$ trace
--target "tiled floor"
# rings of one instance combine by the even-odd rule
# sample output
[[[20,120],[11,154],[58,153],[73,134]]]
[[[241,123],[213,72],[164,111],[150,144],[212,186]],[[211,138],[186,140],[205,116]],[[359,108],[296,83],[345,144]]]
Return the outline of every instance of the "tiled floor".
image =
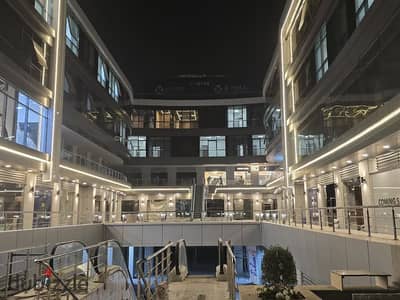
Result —
[[[169,284],[169,299],[178,300],[197,300],[200,295],[204,295],[206,300],[220,300],[229,299],[228,289],[227,282],[218,281],[214,278],[188,277],[182,282],[175,282]]]

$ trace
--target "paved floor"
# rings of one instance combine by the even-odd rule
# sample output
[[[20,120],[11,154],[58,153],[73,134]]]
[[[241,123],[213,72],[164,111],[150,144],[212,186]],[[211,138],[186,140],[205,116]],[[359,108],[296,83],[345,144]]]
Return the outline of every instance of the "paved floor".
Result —
[[[220,300],[229,299],[228,289],[227,282],[216,281],[216,278],[187,277],[184,282],[175,282],[169,284],[169,299],[178,300],[196,300],[200,299],[209,300]],[[199,295],[204,295],[206,298],[199,298]]]

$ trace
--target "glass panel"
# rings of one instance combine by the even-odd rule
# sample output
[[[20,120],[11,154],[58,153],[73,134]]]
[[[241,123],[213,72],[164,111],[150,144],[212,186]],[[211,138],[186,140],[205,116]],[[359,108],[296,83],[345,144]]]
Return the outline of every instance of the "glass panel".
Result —
[[[28,121],[26,131],[26,146],[33,149],[38,149],[39,129],[40,118],[39,114],[33,111],[29,110],[28,113]]]
[[[17,109],[16,131],[16,143],[24,145],[25,143],[26,121],[27,113],[27,107],[21,104],[18,104]]]

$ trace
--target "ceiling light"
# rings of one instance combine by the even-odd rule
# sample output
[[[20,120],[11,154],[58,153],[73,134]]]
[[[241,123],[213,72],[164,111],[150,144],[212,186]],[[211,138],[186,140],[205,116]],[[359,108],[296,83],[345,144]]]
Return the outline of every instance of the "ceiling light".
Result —
[[[9,164],[8,164],[3,167],[7,168],[11,168],[13,166]]]
[[[361,155],[364,157],[368,157],[368,155],[369,154],[365,153]]]
[[[326,172],[322,170],[321,173],[322,174],[324,174]]]
[[[390,149],[390,145],[384,145],[383,148],[386,149]]]
[[[353,162],[351,160],[347,160],[346,162],[347,164],[351,164]]]
[[[82,182],[83,185],[87,185],[87,182]]]
[[[311,174],[311,177],[315,177],[315,174]]]
[[[332,169],[337,169],[337,167],[336,166],[332,166]]]

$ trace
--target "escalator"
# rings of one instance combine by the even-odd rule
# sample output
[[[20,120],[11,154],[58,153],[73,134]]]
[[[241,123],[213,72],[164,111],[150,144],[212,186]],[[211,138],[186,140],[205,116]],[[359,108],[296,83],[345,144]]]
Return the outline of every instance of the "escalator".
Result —
[[[40,279],[36,282],[35,287],[15,295],[13,299],[75,299],[136,299],[133,281],[122,252],[121,246],[117,241],[109,240],[88,247],[80,241],[73,241],[56,244],[49,255],[35,260],[36,265],[39,269]]]
[[[196,185],[194,186],[195,190],[194,206],[193,211],[193,218],[196,219],[200,219],[203,209],[204,190],[204,185]]]

